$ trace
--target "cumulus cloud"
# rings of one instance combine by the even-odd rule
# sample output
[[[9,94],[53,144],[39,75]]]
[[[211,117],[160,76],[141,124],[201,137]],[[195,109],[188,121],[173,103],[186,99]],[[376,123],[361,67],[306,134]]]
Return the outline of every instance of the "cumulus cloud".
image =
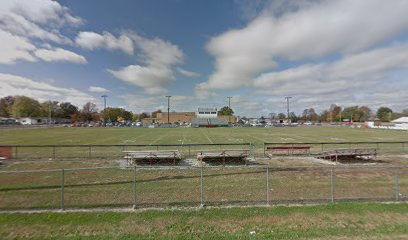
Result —
[[[358,2],[350,0],[336,0],[334,1],[314,1],[292,8],[288,11],[279,13],[266,11],[252,21],[245,28],[232,30],[212,38],[207,45],[207,49],[211,55],[215,57],[215,71],[210,75],[206,84],[200,86],[209,89],[225,89],[252,85],[253,78],[259,74],[276,66],[279,59],[285,59],[290,61],[307,60],[318,60],[333,54],[347,55],[360,52],[384,43],[399,34],[408,30],[408,14],[408,2],[401,0],[390,2],[379,0],[363,0]]]
[[[58,43],[69,43],[72,41],[60,33],[60,29],[65,25],[72,26],[82,25],[83,21],[81,18],[73,16],[69,11],[69,9],[59,4],[58,2],[49,0],[32,0],[28,1],[22,0],[3,0],[0,6],[0,29],[9,32],[14,35],[50,41]]]
[[[301,100],[298,104],[305,107],[314,103],[317,108],[335,102],[341,102],[345,104],[364,104],[377,107],[382,104],[395,105],[398,109],[403,107],[403,99],[407,99],[408,93],[400,90],[408,86],[408,82],[403,77],[397,76],[398,83],[396,85],[393,75],[398,75],[398,71],[408,70],[408,44],[390,46],[355,54],[351,54],[337,61],[331,63],[307,64],[291,68],[281,71],[271,72],[262,74],[254,79],[254,86],[259,94],[269,96],[279,96],[292,95]]]
[[[137,113],[144,112],[152,112],[160,109],[162,110],[167,109],[167,98],[162,97],[162,98],[155,97],[147,95],[137,94],[129,94],[120,96],[127,104],[126,108],[132,111]],[[176,95],[171,97],[171,111],[196,111],[197,107],[196,103],[192,102],[195,98],[191,96],[180,96]]]
[[[2,41],[0,48],[1,54],[0,59],[0,63],[7,64],[14,63],[18,60],[21,60],[34,62],[40,59],[48,62],[53,61],[65,61],[82,64],[87,62],[83,56],[61,48],[54,48],[48,43],[51,42],[62,44],[71,44],[71,40],[60,33],[61,28],[65,26],[77,26],[83,23],[83,20],[70,14],[69,9],[61,5],[57,1],[43,0],[34,0],[30,1],[16,0],[4,0],[0,5],[0,37]],[[47,46],[46,49],[41,49],[37,46]]]
[[[87,60],[81,55],[79,55],[73,52],[60,48],[56,48],[54,49],[39,49],[34,52],[35,56],[43,60],[48,62],[55,61],[65,61],[80,64],[86,64]]]
[[[100,34],[93,32],[80,32],[75,39],[75,43],[79,46],[86,49],[91,50],[101,48],[105,48],[111,50],[120,50],[130,55],[133,55],[133,43],[131,39],[127,36],[122,34],[118,38],[108,32],[104,32]]]
[[[178,67],[177,70],[180,74],[186,77],[187,77],[191,78],[200,76],[200,74],[196,72],[189,71],[182,68]]]
[[[90,86],[88,90],[89,92],[102,93],[110,92],[109,90],[102,87],[94,86]]]
[[[33,56],[31,52],[35,49],[35,46],[33,45],[23,37],[15,36],[7,32],[0,30],[0,37],[1,41],[0,48],[0,63],[5,64],[12,64],[16,62],[16,60],[34,61],[36,60]]]
[[[88,94],[73,88],[64,88],[52,85],[48,83],[38,81],[24,77],[10,74],[0,73],[0,97],[3,97],[11,95],[22,95],[37,99],[40,101],[53,100],[59,101],[70,102],[78,106],[81,106],[88,101],[92,102],[99,101]]]
[[[107,71],[112,74],[115,78],[134,85],[143,88],[146,93],[151,94],[162,94],[166,92],[165,86],[171,81],[175,80],[173,67],[183,61],[184,55],[178,46],[158,38],[151,39],[145,38],[134,33],[127,35],[132,39],[136,46],[141,52],[140,57],[143,63],[143,65],[136,64],[127,66],[117,70],[108,69]]]

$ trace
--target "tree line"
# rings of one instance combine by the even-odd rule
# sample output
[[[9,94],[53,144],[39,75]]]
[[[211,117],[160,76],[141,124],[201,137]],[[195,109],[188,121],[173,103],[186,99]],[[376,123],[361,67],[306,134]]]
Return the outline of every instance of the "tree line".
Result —
[[[159,110],[150,113],[143,112],[139,114],[133,113],[122,108],[109,107],[104,110],[100,111],[96,108],[96,104],[89,102],[85,103],[80,109],[69,102],[50,101],[40,102],[32,98],[25,96],[7,96],[0,99],[0,117],[12,118],[33,117],[46,117],[70,119],[73,122],[83,122],[100,121],[104,119],[109,122],[122,121],[137,121],[150,117],[154,118],[163,111]],[[343,121],[362,122],[372,119],[377,119],[384,122],[388,122],[394,119],[404,116],[408,116],[408,108],[400,112],[396,112],[388,107],[379,107],[375,113],[371,108],[364,106],[352,106],[344,108],[333,103],[328,109],[323,111],[319,114],[312,108],[304,109],[301,115],[297,115],[293,112],[289,113],[289,119],[293,122],[303,121],[320,122],[339,122]],[[218,113],[220,115],[231,115],[235,112],[225,105]],[[269,118],[274,119],[283,119],[287,118],[286,113],[271,113]]]
[[[135,121],[152,116],[151,114],[147,113],[135,114],[122,108],[107,107],[105,110],[99,111],[94,103],[90,102],[85,103],[80,109],[69,102],[50,101],[40,102],[32,98],[25,96],[7,96],[0,99],[0,117],[11,118],[38,117],[48,118],[50,117],[54,119],[56,118],[69,119],[73,122],[97,122],[103,119],[114,122],[119,121]],[[152,113],[152,114],[156,114],[161,111],[159,110]]]
[[[345,121],[352,122],[364,122],[368,120],[377,120],[384,122],[389,122],[400,117],[408,116],[408,109],[405,109],[401,112],[394,112],[391,108],[383,106],[378,108],[376,112],[375,112],[370,108],[366,106],[352,106],[343,108],[333,103],[328,110],[323,110],[320,114],[316,112],[314,108],[304,109],[301,115],[297,115],[293,112],[289,113],[289,119],[293,122],[303,121],[318,122],[341,122]],[[287,117],[285,113],[271,113],[269,117],[272,119],[286,119]]]

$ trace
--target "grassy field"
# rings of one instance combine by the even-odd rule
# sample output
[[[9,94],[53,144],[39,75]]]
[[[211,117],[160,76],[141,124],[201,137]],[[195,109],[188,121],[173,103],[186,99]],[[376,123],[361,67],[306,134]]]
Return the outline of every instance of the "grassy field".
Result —
[[[353,239],[357,240],[372,239],[408,239],[408,204],[341,203],[343,204],[294,207],[250,208],[204,209],[194,211],[188,210],[166,210],[162,211],[152,210],[137,212],[99,212],[35,213],[26,214],[24,213],[0,214],[0,239],[20,239],[24,238],[37,239],[193,239],[336,239]]]
[[[166,144],[213,143],[246,143],[250,142],[258,146],[262,145],[265,142],[329,142],[352,141],[408,141],[408,131],[403,131],[372,129],[361,129],[346,127],[305,127],[283,128],[274,127],[276,128],[217,128],[213,129],[199,128],[158,128],[154,129],[144,128],[63,128],[41,129],[7,129],[0,130],[0,144]]]
[[[346,127],[308,127],[276,128],[219,128],[215,129],[197,128],[158,128],[154,129],[144,128],[63,128],[41,129],[18,129],[0,130],[0,144],[10,144],[61,145],[112,144],[121,145],[144,144],[149,145],[172,144],[201,144],[252,143],[258,156],[263,156],[263,142],[272,142],[285,143],[292,142],[328,142],[333,144],[325,144],[325,150],[334,148],[351,147],[378,147],[381,153],[408,153],[408,144],[352,144],[342,145],[333,143],[340,142],[351,142],[364,141],[371,142],[408,141],[408,132],[403,131],[372,129],[362,129]],[[39,148],[21,147],[12,151],[21,159],[52,158],[64,159],[69,158],[91,158],[95,159],[110,158],[121,158],[123,150],[172,149],[177,148],[183,154],[210,148],[210,146],[182,147],[151,147],[94,147],[90,150],[86,147],[54,148]],[[322,146],[310,144],[312,153],[318,153],[322,151]],[[219,149],[228,148],[242,148],[238,146],[220,146],[215,148]]]
[[[64,207],[68,209],[81,208],[98,208],[103,207],[116,208],[131,207],[133,203],[133,169],[112,168],[114,169],[94,169],[72,170],[64,172]],[[200,206],[200,169],[138,169],[136,173],[136,203],[138,208],[159,207],[196,207]],[[211,168],[203,170],[203,199],[206,206],[246,205],[267,205],[267,175],[266,168]],[[0,173],[0,210],[27,209],[57,209],[61,207],[61,170],[56,172],[12,173]],[[295,170],[269,170],[269,200],[271,204],[284,203],[331,202],[330,169],[317,169]],[[388,169],[376,168],[374,169],[336,169],[334,176],[334,193],[335,201],[377,200],[396,201],[395,176],[395,169]],[[399,200],[408,200],[408,168],[400,168],[399,173]]]
[[[66,213],[0,214],[0,238],[69,239],[132,239],[136,237],[148,239],[272,239],[300,239],[304,238],[323,239],[406,239],[408,235],[407,224],[407,204],[354,204],[337,203],[333,205],[325,205],[309,207],[294,207],[211,209],[182,211],[107,212],[93,213]],[[126,144],[166,144],[251,143],[255,145],[258,155],[262,155],[264,142],[408,141],[407,132],[399,131],[364,129],[354,129],[346,127],[298,127],[294,128],[230,128],[208,129],[181,128],[173,129],[119,128],[72,128],[0,130],[0,144]],[[18,148],[18,154],[21,159],[37,156],[46,160],[22,161],[11,161],[0,167],[1,171],[95,167],[114,167],[110,169],[64,171],[64,205],[65,209],[88,208],[130,208],[133,204],[133,169],[119,168],[119,162],[111,160],[123,157],[122,147],[98,147],[92,149],[92,158],[81,159],[88,154],[88,148]],[[297,159],[258,159],[258,165],[251,169],[237,168],[204,169],[203,199],[206,206],[247,205],[266,205],[267,197],[266,173],[265,166],[321,166],[321,164]],[[180,170],[181,169],[137,169],[136,201],[139,208],[154,207],[196,207],[200,205],[200,169]],[[57,209],[61,207],[61,170],[56,172],[0,173],[0,210],[31,209]],[[297,171],[269,171],[269,199],[271,204],[294,202],[331,202],[330,169]],[[395,169],[378,169],[336,170],[334,177],[334,194],[337,202],[351,200],[396,200]],[[399,173],[399,200],[408,200],[408,168],[400,168]],[[406,165],[406,155],[382,156],[380,166],[395,164]],[[408,151],[408,145],[377,145],[383,152],[403,154]],[[335,143],[324,147],[339,147]],[[67,161],[64,157],[78,157]],[[320,146],[313,147],[320,151]],[[59,157],[52,159],[53,154]]]

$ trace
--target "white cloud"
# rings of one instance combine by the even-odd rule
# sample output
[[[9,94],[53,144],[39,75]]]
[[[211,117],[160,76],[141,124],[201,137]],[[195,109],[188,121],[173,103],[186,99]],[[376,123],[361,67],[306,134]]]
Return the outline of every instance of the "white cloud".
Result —
[[[388,1],[376,0],[363,0],[359,1],[347,0],[336,0],[332,1],[318,1],[300,5],[285,12],[278,14],[266,11],[243,28],[229,31],[211,39],[207,46],[209,53],[215,57],[215,71],[210,76],[206,85],[201,85],[208,89],[225,89],[243,86],[251,86],[253,78],[259,74],[276,66],[275,62],[281,59],[291,60],[317,60],[333,54],[350,54],[360,52],[388,41],[397,35],[408,30],[408,2],[403,0]]]
[[[0,64],[11,64],[16,62],[16,60],[36,61],[31,52],[36,48],[28,41],[24,38],[13,35],[7,32],[0,30],[0,37],[1,41],[0,48]]]
[[[94,86],[90,86],[88,90],[89,92],[102,93],[110,92],[109,90],[102,87]]]
[[[3,0],[0,6],[0,28],[14,35],[30,38],[34,38],[61,43],[69,43],[72,41],[60,33],[59,29],[65,25],[77,26],[84,22],[81,18],[71,15],[68,8],[61,6],[58,2],[49,0],[32,0],[28,1],[22,0]]]
[[[100,34],[93,32],[80,32],[77,36],[75,40],[76,44],[81,47],[87,49],[92,50],[100,48],[106,48],[110,50],[120,50],[130,55],[133,55],[133,42],[129,37],[125,35],[121,35],[118,37],[113,36],[110,32],[104,32]]]
[[[200,74],[196,72],[189,71],[179,67],[178,66],[177,70],[179,73],[186,77],[187,77],[191,78],[200,76]]]
[[[134,85],[143,88],[146,93],[151,94],[162,94],[166,92],[165,86],[171,81],[175,79],[173,70],[173,66],[182,62],[184,57],[183,52],[176,45],[158,38],[152,39],[148,39],[133,33],[128,35],[134,42],[137,47],[141,52],[140,56],[144,64],[140,65],[135,64],[124,67],[118,70],[114,70],[108,69],[108,72],[112,74],[115,78]]]
[[[18,60],[22,60],[34,62],[40,59],[48,62],[53,61],[65,61],[82,64],[87,62],[83,56],[61,48],[54,48],[48,42],[53,42],[61,44],[69,44],[72,42],[68,37],[64,36],[60,33],[60,29],[65,26],[76,26],[83,23],[83,19],[71,15],[68,8],[61,6],[57,1],[43,0],[32,0],[28,1],[18,0],[4,0],[0,5],[0,37],[2,40],[0,47],[1,54],[0,59],[0,63],[7,64],[14,63]],[[47,46],[46,49],[39,49],[39,46]]]
[[[55,61],[65,61],[80,64],[86,64],[87,62],[86,58],[73,52],[61,48],[58,48],[54,49],[39,49],[34,52],[35,56],[43,60],[48,62]]]
[[[408,97],[408,92],[402,90],[408,86],[408,82],[405,78],[405,74],[398,71],[408,70],[408,44],[394,46],[376,49],[356,54],[351,54],[339,60],[332,63],[308,64],[276,72],[265,73],[254,79],[254,85],[257,90],[258,94],[274,97],[279,95],[281,99],[286,95],[296,96],[298,107],[305,107],[314,105],[318,108],[327,107],[330,103],[339,102],[348,105],[366,105],[377,107],[384,104],[401,108]],[[396,79],[399,84],[394,84]]]
[[[149,94],[162,94],[166,92],[166,90],[164,87],[168,82],[170,80],[174,79],[173,73],[170,69],[166,67],[158,68],[150,66],[145,67],[138,65],[130,65],[115,71],[113,70],[108,70],[114,77],[123,81],[137,86],[142,88]]]
[[[31,79],[20,76],[9,74],[0,73],[0,97],[12,95],[22,95],[37,99],[40,101],[53,100],[66,102],[70,102],[78,106],[81,106],[87,102],[95,102],[99,101],[87,93],[71,88],[64,88],[55,86],[48,83],[36,81]]]
[[[167,111],[167,98],[163,97],[155,97],[146,95],[128,94],[120,97],[127,103],[126,109],[128,109],[135,113],[148,112],[152,112],[159,109],[163,111]],[[190,96],[176,96],[171,96],[171,107],[170,111],[197,111],[197,105],[193,102],[194,98]]]

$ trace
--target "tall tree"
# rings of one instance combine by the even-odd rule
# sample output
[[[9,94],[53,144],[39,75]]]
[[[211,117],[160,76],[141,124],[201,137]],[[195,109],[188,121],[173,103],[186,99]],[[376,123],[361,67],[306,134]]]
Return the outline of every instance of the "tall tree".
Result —
[[[218,115],[223,116],[232,116],[234,112],[232,109],[227,106],[222,107],[218,112]]]
[[[62,102],[64,103],[60,103],[58,112],[56,114],[57,117],[68,119],[71,119],[72,122],[73,118],[73,115],[78,113],[79,112],[77,107],[69,102]]]
[[[377,119],[378,117],[381,121],[385,122],[389,122],[391,119],[392,109],[391,109],[387,107],[380,107],[377,111]]]
[[[277,119],[285,119],[286,117],[287,116],[283,113],[279,113],[277,117],[279,118]]]
[[[15,98],[14,103],[12,109],[12,116],[17,118],[22,117],[36,117],[40,116],[42,112],[42,108],[40,103],[36,100],[25,96],[19,96]]]
[[[331,111],[325,110],[320,114],[319,120],[322,122],[329,122],[331,121],[330,116],[330,112]]]
[[[49,117],[49,116],[53,117],[57,117],[56,114],[59,110],[60,107],[58,101],[46,101],[42,103],[41,104],[42,109],[41,116],[44,117]]]
[[[0,99],[0,116],[3,117],[11,117],[12,115],[12,107],[14,103],[15,99],[15,97],[11,96],[7,96]]]
[[[298,122],[299,118],[294,112],[290,112],[289,115],[290,122],[294,123]]]
[[[132,115],[132,113],[121,108],[114,108],[108,107],[110,108],[106,108],[104,112],[104,116],[106,117],[106,120],[116,121],[123,120],[132,120],[133,113]]]
[[[80,115],[80,119],[83,121],[95,121],[99,120],[99,116],[97,112],[96,104],[89,102],[87,102],[83,107],[81,112]]]
[[[345,118],[350,120],[351,121],[358,121],[358,116],[357,114],[358,106],[350,106],[352,107],[348,107],[344,108],[343,112],[342,113],[342,118]]]
[[[315,112],[314,108],[308,108],[310,109],[306,109],[303,111],[301,119],[305,121],[317,121],[319,118],[318,114]]]
[[[369,107],[365,106],[362,106],[358,108],[356,112],[358,117],[358,121],[360,122],[364,122],[368,120],[370,118],[372,111]]]
[[[128,121],[132,120],[133,114],[132,112],[124,110],[121,115],[121,116],[124,120]]]
[[[141,120],[145,118],[149,118],[150,117],[148,113],[143,112],[143,114],[142,112],[139,116],[139,120]]]
[[[328,121],[340,121],[340,117],[342,109],[341,107],[335,104],[333,104],[330,106],[329,113],[329,119],[326,120]]]

